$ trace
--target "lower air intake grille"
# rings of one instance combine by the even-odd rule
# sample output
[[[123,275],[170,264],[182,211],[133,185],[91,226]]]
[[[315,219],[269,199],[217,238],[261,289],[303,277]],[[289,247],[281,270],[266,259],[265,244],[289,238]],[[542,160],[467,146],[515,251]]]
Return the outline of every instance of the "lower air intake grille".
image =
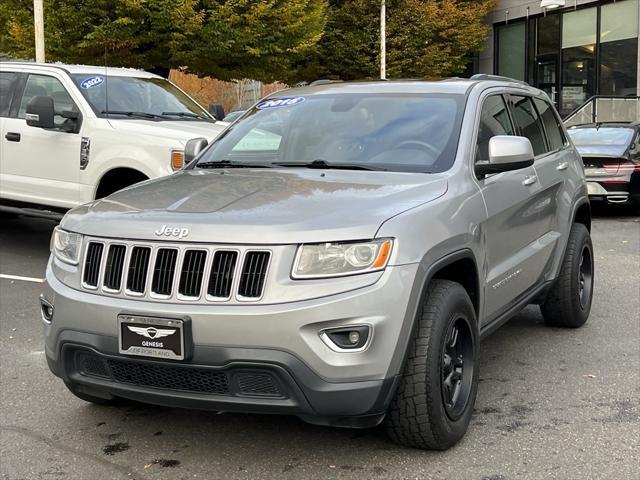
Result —
[[[105,268],[104,281],[104,287],[113,291],[119,291],[121,287],[124,262],[125,258],[126,248],[124,245],[119,245],[111,245],[108,252]]]
[[[238,293],[240,296],[248,298],[256,298],[261,297],[270,256],[270,252],[258,251],[251,251],[246,254],[242,269]]]
[[[85,261],[83,279],[84,285],[91,287],[97,287],[99,279],[100,267],[104,245],[101,243],[90,242],[88,246]]]
[[[115,382],[131,384],[149,387],[188,391],[205,393],[224,394],[229,392],[227,376],[224,372],[211,371],[205,369],[173,367],[115,360],[110,359],[106,361]]]
[[[175,249],[160,248],[157,252],[152,283],[152,287],[151,291],[156,294],[167,296],[171,295],[172,290],[178,251]]]
[[[282,396],[282,392],[281,392],[272,376],[268,374],[256,373],[238,373],[237,378],[239,393],[244,395],[257,396],[272,396],[277,397]]]

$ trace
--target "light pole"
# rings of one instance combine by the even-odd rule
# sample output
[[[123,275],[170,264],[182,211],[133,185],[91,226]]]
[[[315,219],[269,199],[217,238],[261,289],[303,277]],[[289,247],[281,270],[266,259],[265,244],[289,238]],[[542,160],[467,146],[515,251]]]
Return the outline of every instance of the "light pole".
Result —
[[[34,0],[33,4],[34,6],[34,19],[35,41],[35,56],[36,62],[45,62],[45,52],[44,29],[43,4],[43,0]]]
[[[386,77],[386,0],[381,0],[380,17],[380,78],[384,80]]]

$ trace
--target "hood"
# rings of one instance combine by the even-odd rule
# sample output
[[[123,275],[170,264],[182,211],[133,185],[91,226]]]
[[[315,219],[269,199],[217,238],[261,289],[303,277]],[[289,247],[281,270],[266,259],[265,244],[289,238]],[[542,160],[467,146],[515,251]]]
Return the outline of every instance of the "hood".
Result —
[[[230,169],[226,170],[188,170],[166,177],[147,181],[116,193],[104,199],[77,208],[69,212],[62,221],[62,228],[88,235],[117,238],[178,241],[177,237],[157,236],[154,232],[166,227],[190,230],[180,241],[190,242],[258,244],[279,244],[366,239],[373,238],[381,224],[390,217],[443,195],[447,189],[446,176],[441,174],[420,174],[303,169]]]
[[[161,137],[169,139],[174,139],[185,142],[192,138],[203,137],[210,141],[226,128],[228,124],[224,122],[211,122],[191,120],[159,121],[153,120],[131,119],[118,119],[110,118],[108,123],[116,130],[131,133]]]

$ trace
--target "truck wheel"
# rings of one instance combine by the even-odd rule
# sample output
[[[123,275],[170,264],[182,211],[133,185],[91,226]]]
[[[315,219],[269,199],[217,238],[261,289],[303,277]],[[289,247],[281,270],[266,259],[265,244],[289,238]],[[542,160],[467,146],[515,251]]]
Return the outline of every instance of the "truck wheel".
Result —
[[[64,383],[70,392],[78,398],[84,401],[98,405],[105,406],[111,406],[120,405],[122,402],[117,397],[105,398],[94,396],[81,391],[75,383],[65,381]]]
[[[478,381],[478,327],[473,305],[465,289],[458,283],[446,280],[434,280],[429,285],[417,314],[414,336],[410,343],[406,362],[400,383],[385,420],[387,432],[393,441],[403,445],[422,449],[445,450],[460,440],[468,428],[476,397]]]
[[[593,249],[589,231],[583,224],[574,223],[571,230],[565,255],[561,266],[559,275],[544,301],[540,306],[543,317],[546,323],[551,326],[575,328],[581,327],[587,321],[592,303],[594,275],[594,266]]]

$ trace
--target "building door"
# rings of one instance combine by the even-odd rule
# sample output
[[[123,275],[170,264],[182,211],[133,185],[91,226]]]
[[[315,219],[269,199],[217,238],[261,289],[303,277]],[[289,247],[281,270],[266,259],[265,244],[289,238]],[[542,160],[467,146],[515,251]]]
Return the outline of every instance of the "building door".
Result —
[[[536,68],[537,66],[536,79],[536,86],[540,89],[546,92],[554,104],[558,105],[559,78],[558,71],[558,54],[546,54],[537,56]]]

